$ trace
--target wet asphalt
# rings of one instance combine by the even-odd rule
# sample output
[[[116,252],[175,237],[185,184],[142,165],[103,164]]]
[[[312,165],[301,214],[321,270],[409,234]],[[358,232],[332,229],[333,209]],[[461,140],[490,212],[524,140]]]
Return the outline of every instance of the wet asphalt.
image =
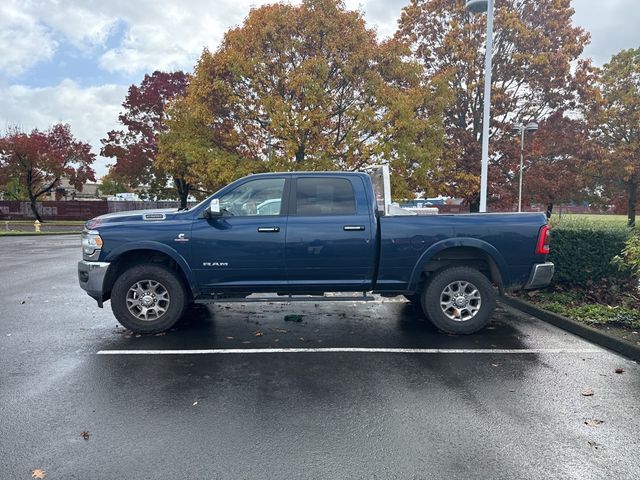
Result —
[[[445,336],[424,322],[412,305],[400,300],[372,303],[246,304],[218,305],[191,309],[179,327],[164,335],[135,336],[118,326],[108,306],[102,310],[77,286],[76,263],[80,256],[79,237],[0,238],[0,479],[31,479],[32,469],[43,469],[48,479],[459,479],[640,478],[640,365],[549,325],[501,305],[487,330],[471,336]],[[103,350],[185,350],[202,349],[329,348],[333,347],[426,349],[426,353],[356,351],[246,354],[98,355]],[[285,315],[302,315],[301,322],[286,322]]]

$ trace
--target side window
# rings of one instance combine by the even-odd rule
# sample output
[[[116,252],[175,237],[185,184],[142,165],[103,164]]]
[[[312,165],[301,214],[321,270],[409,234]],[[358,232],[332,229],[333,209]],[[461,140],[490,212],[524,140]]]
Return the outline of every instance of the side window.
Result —
[[[343,178],[312,178],[298,178],[296,192],[296,214],[301,216],[324,215],[351,215],[356,213],[356,205],[355,196],[351,182]]]
[[[283,194],[285,182],[285,178],[270,178],[250,181],[239,186],[226,194],[220,198],[221,211],[226,215],[233,216],[279,215],[281,211]]]

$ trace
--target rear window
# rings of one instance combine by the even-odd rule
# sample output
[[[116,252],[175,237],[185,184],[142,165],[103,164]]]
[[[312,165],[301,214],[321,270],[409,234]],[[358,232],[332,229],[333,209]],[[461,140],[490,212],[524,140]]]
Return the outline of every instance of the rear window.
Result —
[[[299,178],[297,181],[296,196],[296,214],[300,216],[327,215],[348,215],[356,213],[356,206],[355,197],[352,185],[349,180],[341,178]]]

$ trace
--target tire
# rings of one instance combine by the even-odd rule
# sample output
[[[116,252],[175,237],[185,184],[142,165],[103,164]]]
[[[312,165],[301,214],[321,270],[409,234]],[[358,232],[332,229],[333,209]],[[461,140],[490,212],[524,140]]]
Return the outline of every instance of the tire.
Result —
[[[182,316],[187,306],[187,293],[183,283],[177,275],[166,267],[159,265],[136,265],[127,270],[117,278],[112,289],[111,300],[112,310],[117,320],[126,328],[134,332],[144,334],[163,332],[172,327]]]
[[[496,298],[495,291],[489,279],[478,270],[467,267],[450,267],[436,273],[426,286],[422,294],[422,306],[427,317],[437,328],[446,333],[455,334],[472,334],[484,328],[488,323],[495,308]]]

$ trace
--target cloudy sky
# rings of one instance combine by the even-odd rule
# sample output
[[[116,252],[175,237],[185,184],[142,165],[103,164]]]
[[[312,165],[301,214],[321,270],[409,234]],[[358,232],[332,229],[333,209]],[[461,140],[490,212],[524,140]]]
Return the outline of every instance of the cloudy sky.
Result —
[[[0,4],[0,128],[16,125],[27,131],[36,128],[45,129],[58,121],[69,122],[76,137],[92,144],[97,154],[105,132],[117,127],[117,116],[129,85],[140,82],[144,74],[157,70],[191,70],[203,47],[216,48],[225,30],[241,23],[251,7],[270,2],[266,0],[84,0],[3,0]],[[592,41],[584,53],[600,65],[621,48],[640,47],[640,11],[637,0],[574,0],[575,22],[592,33]],[[369,24],[376,28],[381,37],[392,35],[401,10],[410,0],[346,0],[347,7],[362,10]],[[99,158],[96,164],[97,174],[104,175],[108,160]]]

